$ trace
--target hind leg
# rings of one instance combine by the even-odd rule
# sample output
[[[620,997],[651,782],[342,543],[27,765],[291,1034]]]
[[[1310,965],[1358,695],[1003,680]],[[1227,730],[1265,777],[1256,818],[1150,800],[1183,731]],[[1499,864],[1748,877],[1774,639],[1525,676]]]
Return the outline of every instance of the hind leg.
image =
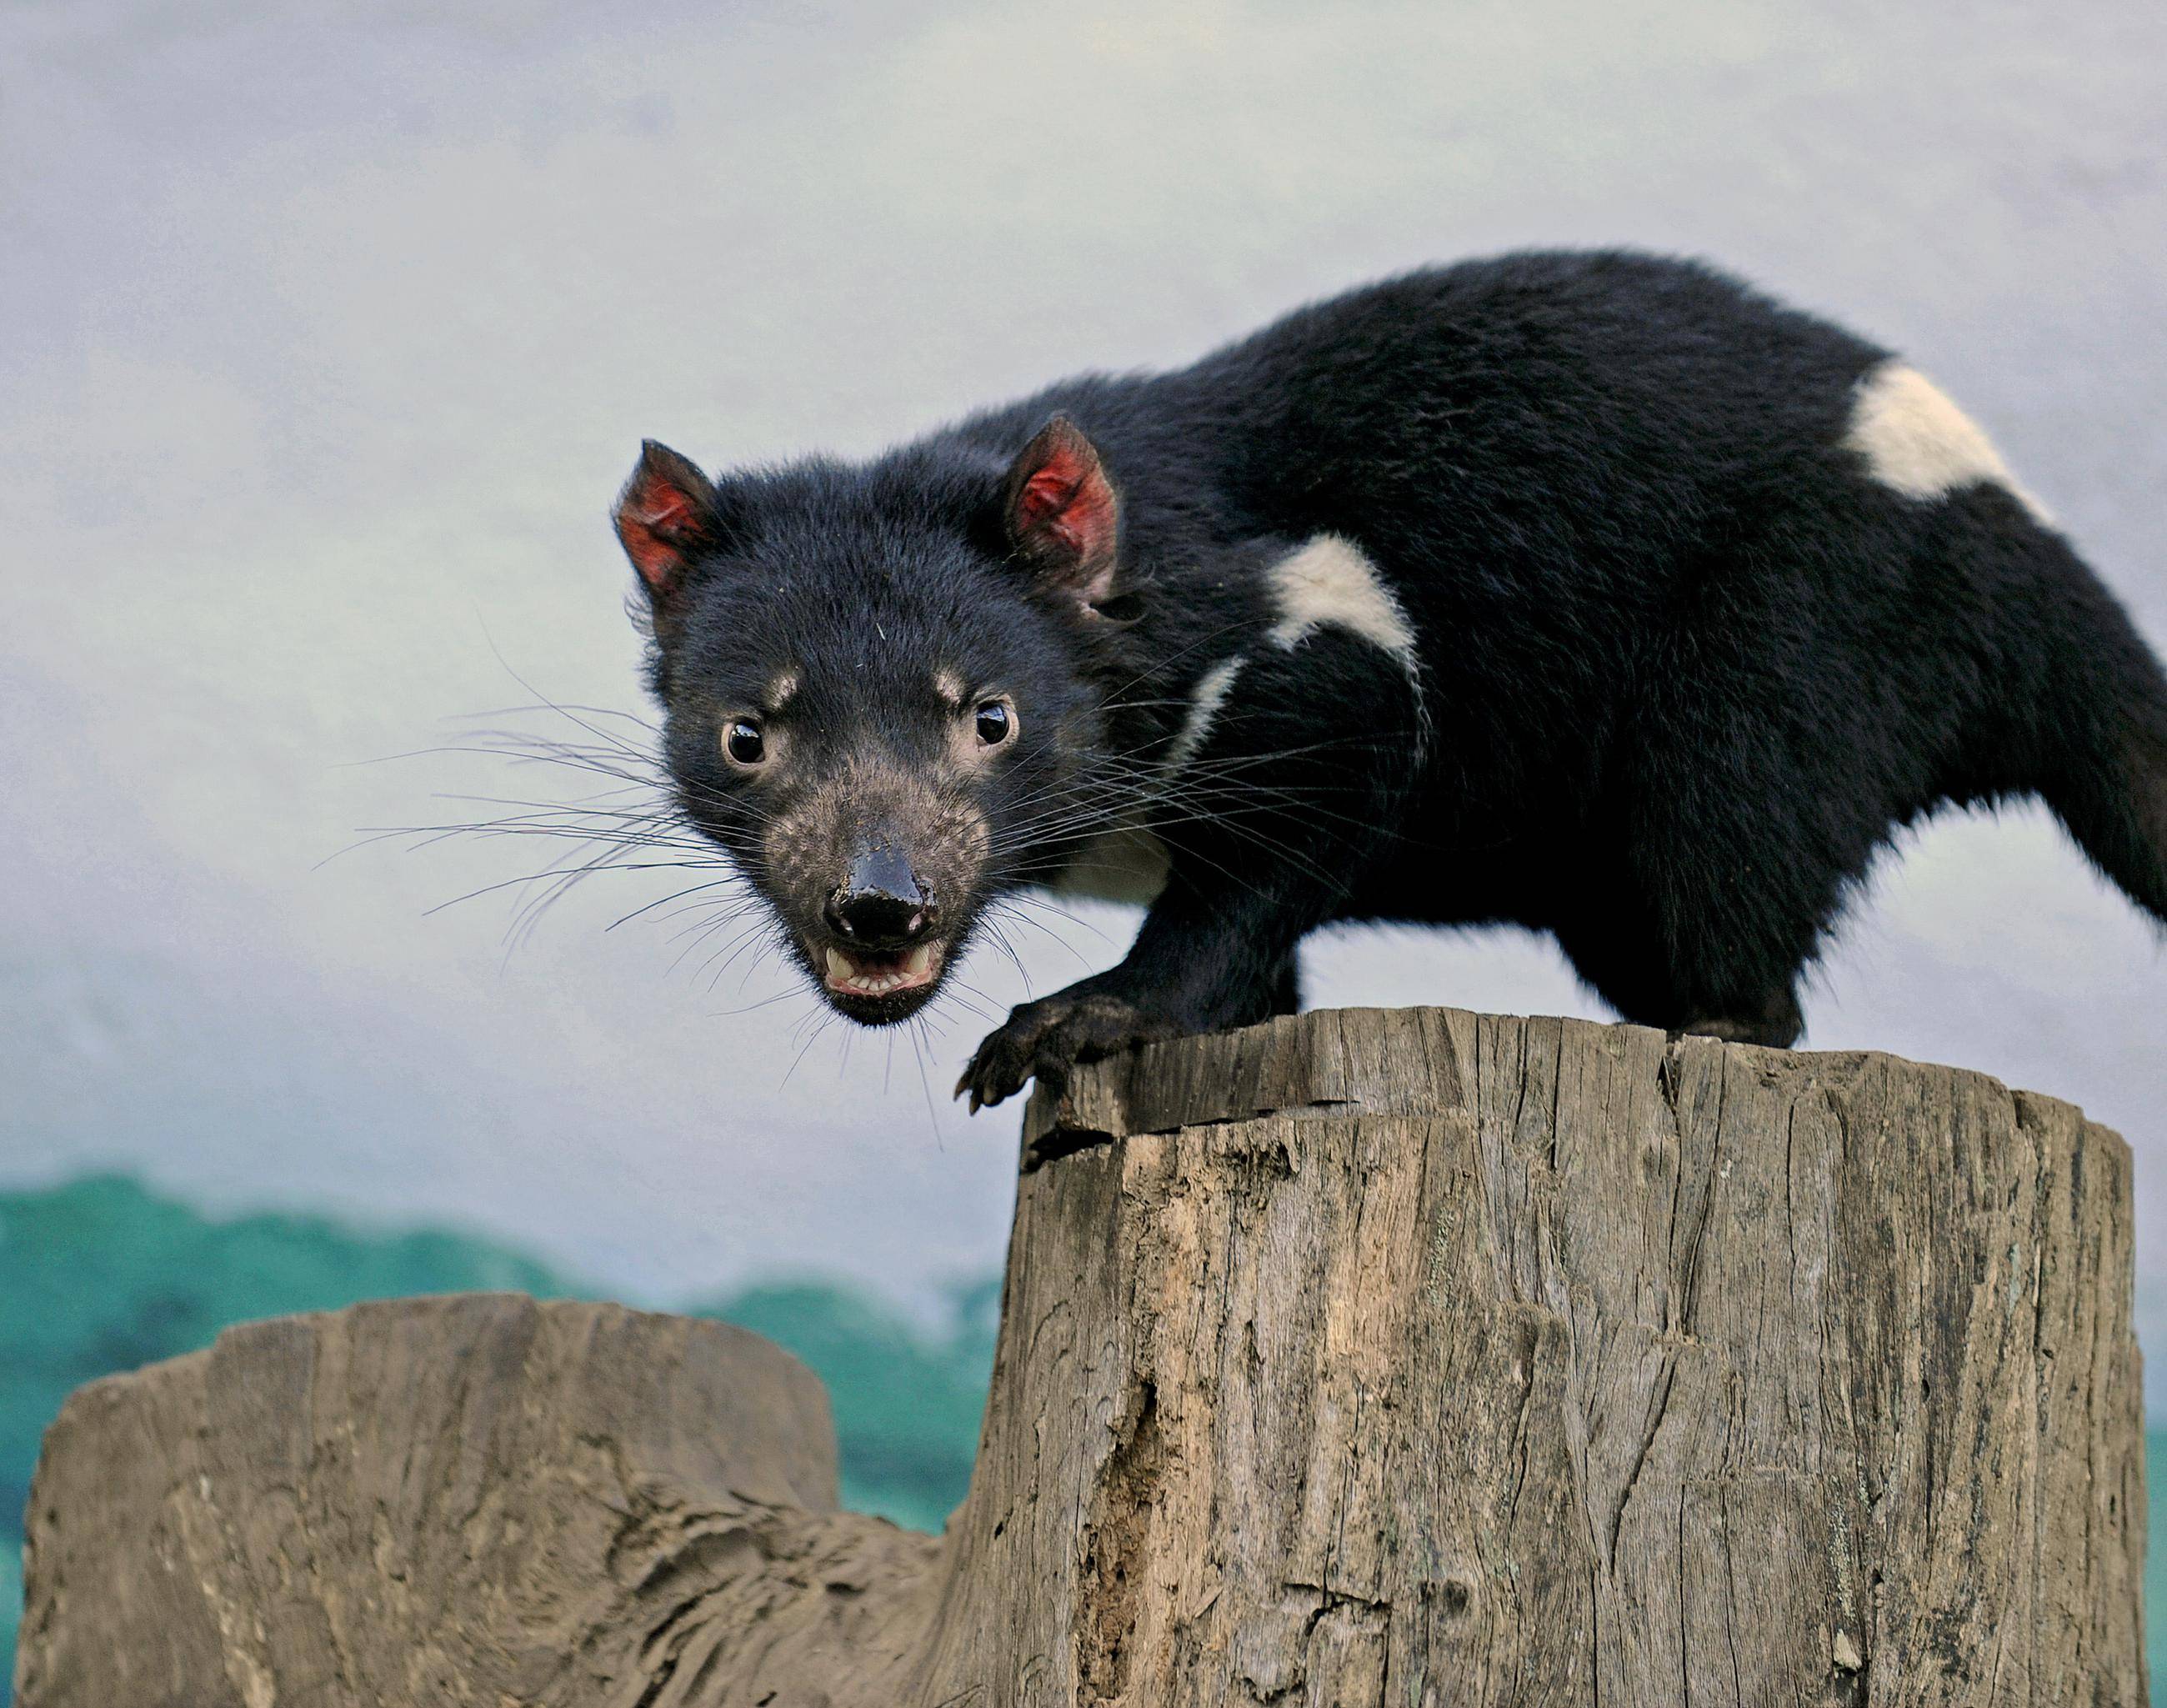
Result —
[[[1824,519],[1811,517],[1770,529],[1693,586],[1675,629],[1646,660],[1629,720],[1619,729],[1582,839],[1583,881],[1563,905],[1556,935],[1583,976],[1629,1019],[1671,1030],[1788,1048],[1803,1031],[1797,989],[1851,887],[1863,877],[1894,827],[1935,798],[1931,760],[1957,698],[1943,678],[1900,657],[1839,597],[1846,577],[1870,570],[1871,540],[1830,548]]]
[[[1585,880],[1555,931],[1581,975],[1629,1020],[1666,1029],[1782,1048],[1794,1044],[1804,1030],[1797,988],[1837,911],[1846,886],[1865,872],[1891,820],[1833,753],[1755,738],[1758,730],[1702,722],[1680,706],[1660,733],[1672,739],[1642,745],[1591,838]]]
[[[1627,1021],[1665,1030],[1782,1048],[1795,1044],[1804,1027],[1795,987],[1809,953],[1802,951],[1789,958],[1763,946],[1747,950],[1733,937],[1726,952],[1725,927],[1718,919],[1689,920],[1666,929],[1649,899],[1613,897],[1608,904],[1558,926],[1555,934],[1578,973]]]
[[[1796,1043],[1803,1032],[1803,1017],[1793,988],[1764,992],[1758,999],[1732,1004],[1728,1013],[1693,1016],[1674,1030],[1686,1033],[1787,1049]]]

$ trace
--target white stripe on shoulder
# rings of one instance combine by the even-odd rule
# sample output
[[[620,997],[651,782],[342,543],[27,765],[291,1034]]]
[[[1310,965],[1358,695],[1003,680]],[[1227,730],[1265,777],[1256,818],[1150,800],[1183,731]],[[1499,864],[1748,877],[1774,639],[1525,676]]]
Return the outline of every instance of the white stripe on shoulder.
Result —
[[[2052,517],[2040,501],[2018,484],[1985,433],[1924,374],[1892,358],[1877,366],[1857,383],[1844,446],[1862,457],[1873,480],[1915,501],[1935,500],[1973,485],[1995,484],[2012,494],[2039,522],[2051,525]]]
[[[1245,661],[1238,655],[1221,661],[1205,671],[1197,682],[1183,724],[1168,749],[1165,763],[1176,771],[1187,766],[1202,747]]]
[[[1402,609],[1371,561],[1354,544],[1335,534],[1318,534],[1269,570],[1267,579],[1280,616],[1269,635],[1282,649],[1293,650],[1318,628],[1328,626],[1344,629],[1395,655],[1412,671],[1416,661],[1415,636]]]

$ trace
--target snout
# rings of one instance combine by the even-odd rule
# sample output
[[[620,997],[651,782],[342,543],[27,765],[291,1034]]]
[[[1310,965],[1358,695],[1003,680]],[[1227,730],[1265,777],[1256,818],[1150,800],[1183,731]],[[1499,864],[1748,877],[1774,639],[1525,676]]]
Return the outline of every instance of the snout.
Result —
[[[913,868],[907,858],[891,846],[884,845],[862,849],[853,859],[845,883],[830,894],[824,910],[824,918],[839,939],[852,947],[876,952],[905,950],[936,934],[939,920],[938,900]]]
[[[821,911],[828,940],[808,945],[827,996],[836,1007],[861,1022],[882,1025],[909,1017],[930,996],[944,968],[940,899],[900,851],[887,841],[864,846],[853,856],[844,882],[829,894]]]

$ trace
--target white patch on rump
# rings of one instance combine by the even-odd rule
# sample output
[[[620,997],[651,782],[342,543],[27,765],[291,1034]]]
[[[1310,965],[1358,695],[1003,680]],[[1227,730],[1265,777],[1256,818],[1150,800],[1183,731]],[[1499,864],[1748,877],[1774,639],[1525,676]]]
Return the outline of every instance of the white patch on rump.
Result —
[[[1864,459],[1873,480],[1914,500],[1936,500],[1970,485],[1996,484],[2011,494],[2042,524],[2052,521],[2043,505],[2019,485],[1984,432],[1921,373],[1893,358],[1875,368],[1858,383],[1844,445]]]
[[[1294,553],[1271,567],[1267,578],[1280,617],[1269,635],[1279,646],[1290,650],[1319,627],[1333,626],[1348,630],[1396,657],[1412,671],[1415,661],[1415,637],[1403,611],[1368,557],[1350,542],[1335,534],[1317,534]]]

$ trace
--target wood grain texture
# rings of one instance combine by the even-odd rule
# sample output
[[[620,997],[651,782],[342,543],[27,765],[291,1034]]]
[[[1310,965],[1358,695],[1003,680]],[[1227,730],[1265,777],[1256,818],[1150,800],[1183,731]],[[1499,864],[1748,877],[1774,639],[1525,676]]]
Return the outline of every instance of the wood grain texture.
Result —
[[[2143,1494],[2127,1148],[2069,1106],[1968,1074],[1870,1054],[1793,1054],[1613,1026],[1423,1010],[1321,1012],[1099,1064],[1031,1110],[992,1393],[972,1493],[940,1542],[835,1511],[824,1408],[808,1376],[748,1334],[598,1308],[485,1299],[393,1305],[240,1331],[209,1355],[86,1389],[56,1425],[33,1496],[23,1708],[97,1703],[771,1705],[781,1708],[1236,1705],[2140,1704]]]
[[[1013,1615],[1056,1678],[1043,1700],[1341,1704],[2138,1701],[2143,1495],[2128,1150],[2069,1106],[1971,1074],[1868,1054],[1790,1054],[1615,1026],[1416,1011],[1323,1013],[1150,1050],[1080,1078],[1062,1105],[1032,1111],[1033,1156],[1099,1134],[1119,1142],[1048,1160],[1025,1177],[988,1451],[1010,1419],[1089,1418],[985,1482],[1081,1512],[1085,1569]],[[1119,1537],[1127,1638],[1118,1654],[1095,1642],[1091,1537]],[[1053,1535],[992,1541],[973,1494],[965,1573],[993,1585]],[[1080,1229],[1098,1219],[1107,1244],[1087,1254]],[[982,1647],[1007,1615],[989,1610],[973,1641]]]

